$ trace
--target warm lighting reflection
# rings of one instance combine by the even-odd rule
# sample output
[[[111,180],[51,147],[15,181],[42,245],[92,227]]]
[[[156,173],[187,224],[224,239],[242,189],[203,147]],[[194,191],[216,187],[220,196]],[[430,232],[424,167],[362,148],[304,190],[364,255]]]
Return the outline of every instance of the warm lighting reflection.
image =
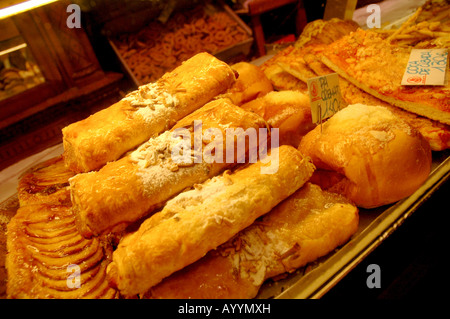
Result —
[[[12,6],[1,9],[0,10],[0,19],[6,18],[26,11],[57,1],[58,0],[29,0]]]

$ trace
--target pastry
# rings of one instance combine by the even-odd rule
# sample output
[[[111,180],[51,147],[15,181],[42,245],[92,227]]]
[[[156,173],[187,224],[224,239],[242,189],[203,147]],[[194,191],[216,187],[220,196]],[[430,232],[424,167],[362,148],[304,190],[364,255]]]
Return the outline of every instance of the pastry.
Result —
[[[108,162],[116,160],[129,150],[133,149],[149,139],[169,129],[179,120],[202,106],[216,96],[227,90],[235,81],[235,72],[225,63],[206,53],[200,53],[186,61],[172,71],[165,74],[155,82],[140,86],[138,90],[132,92],[117,103],[63,129],[64,158],[68,168],[78,173],[97,170]]]
[[[354,104],[339,111],[323,124],[318,126],[303,137],[300,143],[299,150],[304,154],[311,157],[318,170],[325,174],[331,171],[332,179],[337,182],[326,189],[342,194],[354,202],[357,206],[365,208],[372,208],[393,203],[410,195],[420,187],[428,177],[431,171],[432,158],[430,145],[420,133],[404,121],[397,117],[385,107]]]
[[[148,141],[118,161],[108,163],[98,171],[79,174],[70,179],[70,187],[73,209],[77,212],[80,232],[87,237],[104,233],[122,231],[129,225],[159,208],[170,198],[183,190],[214,176],[238,163],[249,161],[248,154],[257,155],[258,142],[267,143],[262,138],[259,142],[258,129],[267,127],[265,121],[258,115],[244,110],[232,104],[229,99],[222,98],[212,101],[180,121],[171,129]],[[250,132],[255,132],[253,143],[245,143],[245,135]],[[236,135],[230,134],[232,144],[227,143],[227,129]],[[242,142],[234,143],[235,136]],[[250,154],[249,147],[253,147]],[[188,143],[184,142],[183,135]]]
[[[292,194],[309,179],[314,169],[309,159],[291,146],[279,146],[278,169],[272,174],[261,174],[261,168],[270,164],[259,161],[231,173],[227,171],[205,182],[194,189],[182,193],[170,200],[161,211],[151,216],[142,223],[137,231],[125,236],[113,254],[113,261],[108,267],[108,276],[112,285],[118,288],[123,295],[130,296],[143,293],[166,277],[201,258],[209,251],[224,243],[239,232],[250,225],[259,217],[268,212],[280,202]]]
[[[208,252],[206,256],[170,276],[144,294],[144,298],[163,299],[219,299],[255,298],[265,280],[287,273],[290,273],[327,254],[346,242],[357,231],[359,222],[358,209],[343,196],[321,190],[319,186],[307,183],[261,218],[216,249]]]

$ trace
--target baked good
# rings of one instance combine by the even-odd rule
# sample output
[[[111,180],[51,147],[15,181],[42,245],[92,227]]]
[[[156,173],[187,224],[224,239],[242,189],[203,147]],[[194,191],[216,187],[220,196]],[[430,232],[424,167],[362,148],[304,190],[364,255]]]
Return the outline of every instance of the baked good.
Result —
[[[369,30],[365,31],[360,29],[353,33],[338,40],[331,44],[322,53],[322,61],[333,70],[359,88],[380,99],[407,111],[450,125],[450,84],[442,86],[402,86],[401,82],[408,63],[410,48],[398,47],[389,43],[375,32]]]
[[[155,136],[170,128],[179,120],[202,106],[216,96],[227,90],[235,81],[235,72],[225,63],[206,53],[200,53],[185,61],[172,71],[165,74],[155,82],[140,86],[138,90],[132,92],[115,104],[92,115],[85,119],[72,124],[63,129],[64,158],[69,169],[78,172],[86,172],[98,169],[108,162],[116,160],[126,152]]]
[[[77,231],[75,224],[75,216],[69,206],[39,204],[21,207],[10,221],[8,225],[6,268],[8,273],[7,292],[7,297],[13,299],[78,299],[83,298],[90,299],[101,298],[110,299],[119,297],[117,291],[110,287],[106,278],[106,268],[113,249],[105,242],[97,238],[91,239],[85,239]]]
[[[232,104],[229,99],[224,98],[211,101],[198,110],[179,121],[173,128],[150,140],[117,161],[108,163],[98,171],[79,174],[70,179],[70,186],[73,208],[77,212],[80,232],[87,237],[109,232],[120,232],[127,226],[162,206],[166,200],[196,183],[200,183],[239,162],[244,162],[248,159],[242,157],[250,154],[249,147],[258,145],[234,143],[227,146],[226,129],[235,129],[236,137],[245,138],[245,134],[253,129],[257,133],[259,128],[265,128],[267,124],[261,117]],[[187,133],[187,145],[175,133],[180,129],[180,133]],[[211,129],[220,131],[222,139],[208,134]],[[188,146],[188,150],[179,153],[181,146]],[[223,156],[219,159],[214,156],[219,156],[219,147]],[[178,159],[178,154],[187,155],[186,161],[181,155]],[[193,144],[195,139],[198,143],[197,147]],[[252,149],[253,155],[258,150]],[[232,159],[227,157],[233,155]]]
[[[339,111],[323,124],[305,135],[300,143],[299,150],[304,154],[311,157],[318,170],[329,171],[340,174],[342,179],[327,189],[343,194],[360,207],[371,208],[393,203],[410,195],[419,188],[428,177],[431,170],[431,150],[429,144],[420,133],[405,122],[397,118],[394,114],[384,107],[353,104]]]
[[[338,18],[333,18],[328,20],[318,19],[308,23],[302,31],[302,32],[296,41],[294,45],[296,48],[300,48],[312,45],[321,44],[329,44],[358,29],[359,25],[355,21],[351,20],[345,20]]]
[[[371,95],[355,86],[344,78],[340,78],[340,86],[342,99],[348,104],[363,104],[368,105],[383,106],[389,109],[394,115],[403,120],[420,132],[425,139],[429,142],[430,146],[433,151],[441,151],[450,148],[450,126],[439,122],[416,114],[390,104]]]
[[[256,65],[246,62],[239,62],[231,65],[231,68],[237,72],[238,76],[236,81],[229,90],[218,97],[229,97],[234,104],[239,106],[254,99],[265,95],[273,90],[272,84],[262,70]]]
[[[268,212],[280,202],[292,194],[309,179],[314,169],[309,159],[291,146],[279,146],[276,162],[279,168],[272,174],[261,174],[262,168],[271,164],[258,161],[232,173],[228,171],[205,182],[195,189],[184,192],[167,202],[162,211],[155,214],[144,221],[136,232],[126,235],[113,254],[113,260],[107,271],[112,285],[118,288],[123,295],[128,296],[143,293],[166,277],[201,258],[209,251],[224,243],[240,231],[252,224],[257,218]]]
[[[286,90],[284,91],[276,91],[268,93],[264,96],[251,101],[241,106],[245,110],[251,111],[259,115],[273,128],[279,128],[279,145],[285,144],[297,147],[302,137],[316,126],[312,121],[309,96],[303,93],[296,91]]]
[[[353,21],[334,18],[327,21],[318,19],[307,24],[294,44],[287,47],[281,50],[261,65],[261,68],[272,83],[275,90],[293,90],[300,91],[304,93],[308,93],[306,82],[309,77],[315,77],[308,65],[303,59],[303,55],[307,53],[316,54],[325,46],[357,29],[358,25]]]
[[[214,299],[223,299],[252,298],[256,297],[260,287],[267,279],[292,272],[325,255],[346,242],[357,231],[359,222],[358,209],[343,196],[321,190],[319,186],[307,182],[305,185],[251,225],[201,259],[166,278],[159,284],[151,288],[144,296],[145,298],[164,299],[197,299],[201,298]]]
[[[20,206],[43,203],[52,204],[70,205],[69,178],[73,177],[76,173],[66,168],[63,157],[61,155],[47,160],[33,166],[25,172],[19,177],[17,192]]]
[[[272,57],[264,62],[260,67],[266,76],[271,82],[274,89],[279,91],[284,90],[294,90],[302,92],[307,92],[307,87],[306,83],[300,80],[291,74],[285,71],[278,63],[279,60],[282,59],[288,55],[294,50],[295,50],[294,46],[289,46],[284,49],[278,52]]]

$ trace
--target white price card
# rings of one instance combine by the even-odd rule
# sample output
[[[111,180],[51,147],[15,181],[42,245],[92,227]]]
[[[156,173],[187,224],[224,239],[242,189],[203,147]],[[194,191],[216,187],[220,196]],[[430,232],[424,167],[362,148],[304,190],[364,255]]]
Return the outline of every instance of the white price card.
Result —
[[[401,82],[402,85],[446,85],[447,79],[448,49],[412,49],[410,55],[408,63]]]
[[[326,75],[308,79],[307,83],[310,98],[310,102],[313,124],[321,123],[325,119],[330,117],[341,109],[342,104],[339,83],[339,77],[337,73],[334,73]]]

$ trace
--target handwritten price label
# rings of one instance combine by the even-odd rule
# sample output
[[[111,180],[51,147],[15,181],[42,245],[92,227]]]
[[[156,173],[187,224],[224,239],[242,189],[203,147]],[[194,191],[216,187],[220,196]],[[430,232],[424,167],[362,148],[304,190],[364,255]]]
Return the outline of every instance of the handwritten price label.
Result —
[[[412,49],[406,69],[401,82],[402,85],[446,85],[447,79],[448,49]]]
[[[313,123],[321,123],[325,119],[330,117],[341,109],[341,98],[339,84],[339,78],[337,73],[333,73],[327,75],[308,79],[307,83],[310,99],[312,118]]]

